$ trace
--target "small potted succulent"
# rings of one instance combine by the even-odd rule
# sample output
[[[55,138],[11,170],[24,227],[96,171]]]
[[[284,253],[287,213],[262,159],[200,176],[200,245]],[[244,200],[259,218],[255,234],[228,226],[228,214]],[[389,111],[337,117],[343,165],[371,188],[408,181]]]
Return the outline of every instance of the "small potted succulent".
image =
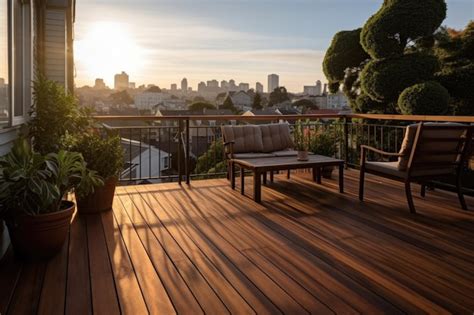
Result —
[[[0,158],[0,191],[1,217],[5,220],[15,254],[32,260],[48,258],[53,256],[60,251],[67,236],[71,220],[75,207],[73,202],[65,200],[67,194],[75,189],[80,189],[84,191],[93,190],[94,186],[100,184],[101,180],[94,172],[87,170],[85,162],[79,153],[64,151],[43,155],[34,151],[28,141],[23,138],[18,138],[9,154]]]
[[[336,144],[333,137],[329,133],[321,131],[322,130],[318,130],[313,132],[311,136],[310,147],[312,153],[324,156],[333,157],[336,153]],[[331,178],[334,168],[333,166],[327,166],[322,168],[322,176],[325,178]]]
[[[293,134],[295,149],[297,152],[297,157],[298,161],[308,161],[309,157],[309,153],[308,153],[310,142],[310,129],[306,126],[299,120],[298,120],[296,124],[294,129]]]
[[[83,191],[80,189],[76,190],[76,197],[78,209],[78,213],[85,214],[100,213],[112,209],[112,205],[119,174],[123,167],[123,150],[121,144],[120,136],[112,136],[102,135],[98,132],[91,132],[83,135],[74,141],[70,148],[71,151],[77,152],[81,153],[85,160],[89,169],[97,173],[103,179],[104,185],[96,188],[91,193],[90,190]]]

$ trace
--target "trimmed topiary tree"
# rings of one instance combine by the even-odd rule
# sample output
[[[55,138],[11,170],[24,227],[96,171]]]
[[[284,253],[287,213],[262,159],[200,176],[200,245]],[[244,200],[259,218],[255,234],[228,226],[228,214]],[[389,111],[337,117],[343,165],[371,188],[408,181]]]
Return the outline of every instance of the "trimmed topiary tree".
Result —
[[[360,75],[362,91],[369,96],[375,101],[388,103],[397,100],[401,92],[408,87],[432,79],[435,73],[439,68],[438,61],[436,57],[428,55],[414,54],[407,54],[400,56],[375,60],[368,63],[362,71]]]
[[[446,17],[447,6],[444,0],[385,0],[380,10],[368,20],[361,31],[361,44],[369,55],[374,59],[379,59],[403,54],[407,45],[411,41],[415,41],[420,38],[430,36],[438,29],[442,22]]]
[[[449,91],[436,81],[428,81],[420,84],[416,84],[404,90],[401,94],[398,101],[398,105],[404,115],[442,115],[447,113],[449,104]]]

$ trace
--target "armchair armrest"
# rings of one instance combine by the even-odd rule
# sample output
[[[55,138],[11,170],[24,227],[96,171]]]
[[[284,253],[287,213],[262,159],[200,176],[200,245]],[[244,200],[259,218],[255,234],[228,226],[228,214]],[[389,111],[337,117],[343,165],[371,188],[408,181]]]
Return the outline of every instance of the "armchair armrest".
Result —
[[[403,155],[399,153],[394,153],[386,152],[382,150],[377,149],[373,147],[365,145],[361,145],[361,154],[360,165],[363,166],[365,165],[366,159],[366,153],[367,151],[371,151],[375,153],[390,157],[402,157]]]
[[[225,141],[227,142],[223,142],[224,146],[224,159],[230,158],[233,159],[234,152],[234,148],[233,147],[235,143],[235,141]],[[227,149],[228,147],[228,151]]]

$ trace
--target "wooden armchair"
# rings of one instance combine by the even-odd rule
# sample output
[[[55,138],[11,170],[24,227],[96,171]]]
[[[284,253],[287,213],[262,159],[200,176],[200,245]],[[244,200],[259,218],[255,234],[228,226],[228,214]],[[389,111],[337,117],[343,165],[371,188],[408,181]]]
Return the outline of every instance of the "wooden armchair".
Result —
[[[449,176],[456,176],[456,189],[462,209],[467,210],[461,186],[461,179],[462,169],[468,157],[468,152],[472,142],[473,126],[444,123],[422,123],[408,126],[400,153],[390,153],[365,145],[361,146],[360,183],[359,190],[359,199],[363,202],[364,194],[364,180],[365,172],[404,182],[408,205],[411,213],[416,213],[411,190],[411,182],[422,184],[421,196],[425,196],[425,187],[427,182]],[[371,162],[366,160],[368,151],[387,157],[398,157],[398,162]]]

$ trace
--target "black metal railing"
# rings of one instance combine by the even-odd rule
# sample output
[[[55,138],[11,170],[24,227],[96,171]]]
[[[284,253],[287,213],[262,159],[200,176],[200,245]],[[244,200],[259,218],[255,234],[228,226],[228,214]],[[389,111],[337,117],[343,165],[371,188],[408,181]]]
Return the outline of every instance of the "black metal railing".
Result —
[[[199,179],[221,177],[226,175],[221,130],[221,125],[227,124],[269,123],[283,121],[289,123],[291,132],[297,120],[313,132],[322,132],[334,140],[334,157],[345,160],[347,167],[358,167],[360,158],[360,146],[365,144],[390,152],[399,152],[402,143],[406,126],[411,123],[419,121],[450,121],[474,123],[474,117],[367,115],[326,115],[256,116],[251,117],[235,116],[206,116],[150,117],[146,116],[126,117],[96,117],[104,122],[107,128],[120,134],[125,151],[125,168],[120,177],[121,182],[134,184],[154,182],[176,181],[189,183],[191,179]],[[137,126],[129,125],[131,121],[146,122],[146,126]],[[111,120],[115,123],[113,127],[106,123]]]

